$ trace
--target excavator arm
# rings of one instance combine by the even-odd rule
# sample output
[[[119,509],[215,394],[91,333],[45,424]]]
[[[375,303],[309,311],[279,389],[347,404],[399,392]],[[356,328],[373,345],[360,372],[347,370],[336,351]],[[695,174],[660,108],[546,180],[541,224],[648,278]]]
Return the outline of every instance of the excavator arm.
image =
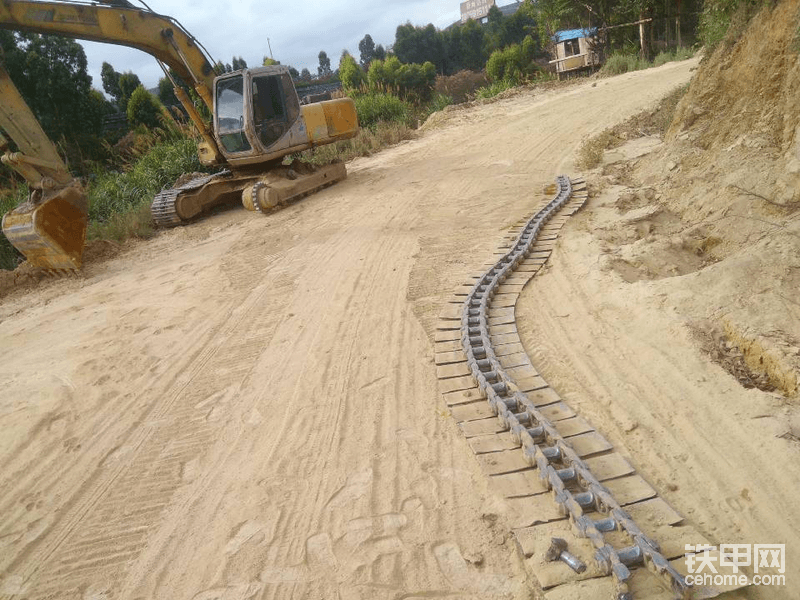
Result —
[[[66,0],[51,2],[24,0],[3,0],[0,4],[0,28],[44,34],[52,34],[137,48],[153,56],[194,88],[209,110],[213,110],[213,84],[216,73],[200,43],[173,18],[135,7],[128,2],[108,0],[102,4]],[[202,164],[210,166],[225,162],[219,151],[210,126],[199,114],[183,89],[175,85],[176,94],[205,141],[198,149]]]

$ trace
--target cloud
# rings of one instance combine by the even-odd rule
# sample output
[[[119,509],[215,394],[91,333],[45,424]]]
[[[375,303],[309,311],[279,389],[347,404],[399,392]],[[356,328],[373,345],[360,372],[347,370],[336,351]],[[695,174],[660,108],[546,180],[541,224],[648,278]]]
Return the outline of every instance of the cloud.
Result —
[[[301,71],[304,67],[316,74],[319,51],[325,50],[335,67],[343,48],[358,58],[358,42],[369,32],[376,44],[387,46],[393,44],[396,27],[408,21],[421,26],[431,22],[440,29],[459,19],[459,0],[329,0],[323,3],[306,0],[259,2],[252,0],[236,2],[221,2],[217,0],[191,0],[185,3],[174,0],[148,0],[148,4],[155,12],[175,18],[204,45],[214,59],[229,63],[234,55],[243,57],[249,66],[259,66],[271,47],[274,58]],[[147,88],[155,87],[163,74],[153,58],[143,52],[119,46],[81,41],[86,50],[94,87],[101,90],[100,70],[103,62],[109,62],[118,71],[134,71]]]

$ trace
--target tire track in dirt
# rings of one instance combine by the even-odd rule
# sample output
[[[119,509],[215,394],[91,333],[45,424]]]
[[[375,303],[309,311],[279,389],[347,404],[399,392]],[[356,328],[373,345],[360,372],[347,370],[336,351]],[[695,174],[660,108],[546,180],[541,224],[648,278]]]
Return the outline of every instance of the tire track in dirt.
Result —
[[[130,460],[109,471],[98,469],[90,481],[91,491],[74,500],[61,524],[28,561],[25,570],[18,573],[26,582],[39,572],[44,572],[30,592],[31,597],[46,597],[57,590],[78,589],[85,584],[85,571],[114,572],[107,577],[116,580],[124,566],[145,546],[147,533],[181,484],[183,465],[197,457],[210,442],[212,431],[205,410],[198,415],[198,403],[206,399],[208,389],[238,382],[252,367],[252,361],[262,347],[265,330],[272,328],[271,314],[261,323],[252,320],[253,307],[259,304],[269,289],[263,288],[255,292],[233,312],[237,317],[209,329],[186,361],[187,369],[178,368],[171,389],[162,394],[148,390],[139,395],[162,397],[161,403],[156,401],[146,418],[147,427],[134,429],[128,442]],[[16,560],[26,558],[25,553]]]

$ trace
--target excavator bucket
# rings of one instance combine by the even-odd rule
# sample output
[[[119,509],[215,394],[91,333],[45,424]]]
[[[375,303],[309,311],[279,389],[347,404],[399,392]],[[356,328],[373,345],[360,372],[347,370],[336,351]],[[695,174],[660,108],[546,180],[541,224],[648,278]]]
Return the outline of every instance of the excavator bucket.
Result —
[[[31,266],[58,272],[76,270],[81,267],[88,220],[84,193],[76,186],[70,186],[59,191],[40,203],[27,202],[7,213],[2,220],[2,230],[11,243],[25,256]]]

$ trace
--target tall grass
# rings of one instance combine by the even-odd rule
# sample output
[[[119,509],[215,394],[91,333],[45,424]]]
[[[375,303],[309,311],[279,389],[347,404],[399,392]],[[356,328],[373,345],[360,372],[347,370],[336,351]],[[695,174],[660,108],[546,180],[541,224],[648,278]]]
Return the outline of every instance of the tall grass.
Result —
[[[88,187],[89,207],[89,217],[91,221],[101,223],[107,221],[114,215],[127,211],[145,201],[151,200],[155,194],[173,183],[181,174],[204,170],[198,161],[196,141],[190,139],[182,139],[177,141],[157,143],[137,161],[129,171],[122,173],[107,172],[98,176]]]
[[[317,165],[324,165],[339,161],[347,161],[359,156],[369,156],[382,149],[413,137],[413,130],[405,123],[401,121],[379,121],[372,127],[362,127],[355,138],[334,143],[301,152],[297,157],[304,161]]]
[[[9,270],[13,270],[23,259],[22,255],[15,249],[4,235],[0,234],[0,269]],[[0,196],[0,218],[22,202],[27,199],[28,193],[27,185],[21,185]]]
[[[694,56],[695,51],[691,48],[685,47],[681,47],[676,49],[659,53],[652,62],[641,58],[638,53],[618,52],[612,53],[607,59],[600,71],[601,75],[611,76],[662,65],[668,62],[685,60]]]
[[[354,95],[353,97],[359,121],[360,127],[373,129],[381,122],[392,122],[410,125],[412,117],[412,105],[389,92],[370,92]]]
[[[494,97],[507,90],[517,86],[516,82],[509,80],[502,79],[480,88],[476,92],[476,98],[485,99]]]

